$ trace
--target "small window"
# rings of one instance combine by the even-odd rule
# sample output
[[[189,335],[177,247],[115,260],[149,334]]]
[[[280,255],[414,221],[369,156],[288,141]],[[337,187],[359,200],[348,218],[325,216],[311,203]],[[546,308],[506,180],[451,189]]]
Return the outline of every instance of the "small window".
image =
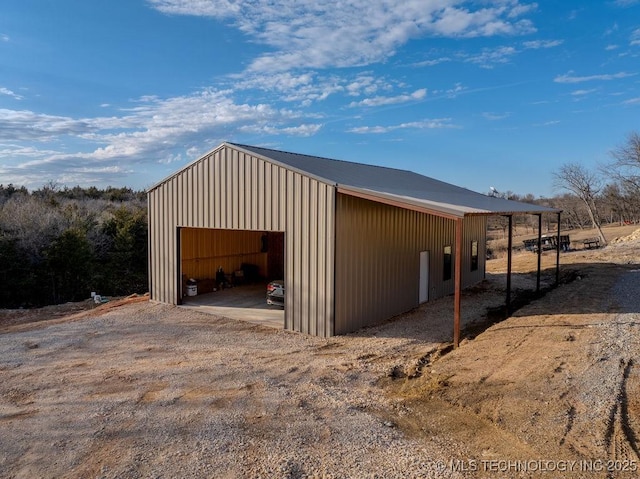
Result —
[[[477,271],[479,266],[478,259],[479,258],[478,253],[478,242],[476,241],[472,241],[471,244],[471,262],[470,267],[471,271]]]
[[[452,249],[450,245],[444,247],[443,271],[443,280],[446,281],[452,279]]]

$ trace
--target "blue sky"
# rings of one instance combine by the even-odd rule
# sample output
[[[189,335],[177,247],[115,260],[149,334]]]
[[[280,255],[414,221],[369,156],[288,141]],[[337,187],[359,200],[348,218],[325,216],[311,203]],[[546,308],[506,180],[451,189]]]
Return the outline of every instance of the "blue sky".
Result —
[[[640,126],[640,0],[568,1],[480,0],[355,0],[348,2],[317,0],[3,0],[0,6],[0,183],[37,188],[50,181],[63,185],[148,187],[225,141],[230,141],[320,156],[407,169],[485,193],[489,188],[539,196],[553,195],[552,174],[564,163],[579,162],[592,169],[610,160],[609,152]]]

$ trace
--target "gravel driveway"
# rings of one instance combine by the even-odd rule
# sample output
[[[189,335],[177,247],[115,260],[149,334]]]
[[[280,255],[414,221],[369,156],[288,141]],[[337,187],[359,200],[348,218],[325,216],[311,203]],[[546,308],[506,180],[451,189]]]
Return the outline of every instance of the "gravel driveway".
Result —
[[[429,316],[443,309],[449,315],[450,301],[441,301],[427,313],[421,309],[396,322],[343,338],[319,339],[162,305],[141,303],[124,306],[98,316],[48,326],[43,323],[27,331],[0,334],[0,477],[95,477],[118,478],[151,477],[458,477],[457,473],[439,470],[449,445],[445,437],[418,441],[407,438],[385,415],[396,406],[377,383],[397,364],[404,364],[431,351],[450,335],[450,315],[437,327],[428,328]]]
[[[358,478],[501,477],[452,467],[451,458],[610,458],[638,460],[638,373],[640,272],[603,266],[558,289],[435,362],[451,335],[452,298],[435,301],[394,321],[344,337],[320,339],[152,303],[137,303],[116,308],[100,315],[3,332],[0,336],[0,477],[208,478]],[[464,294],[463,325],[482,317],[486,307],[503,301],[502,293],[491,290]],[[635,477],[635,475],[601,475],[580,477]]]

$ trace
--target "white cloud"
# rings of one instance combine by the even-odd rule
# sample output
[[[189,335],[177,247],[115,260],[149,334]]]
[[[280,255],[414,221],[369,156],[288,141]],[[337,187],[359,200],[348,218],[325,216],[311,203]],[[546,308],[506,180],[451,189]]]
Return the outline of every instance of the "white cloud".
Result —
[[[517,0],[492,0],[478,4],[456,0],[354,0],[347,2],[319,2],[315,0],[273,0],[269,2],[218,0],[149,0],[150,5],[162,12],[172,14],[206,16],[232,22],[236,27],[259,43],[269,46],[272,51],[256,58],[249,67],[249,71],[287,71],[292,69],[361,66],[383,61],[393,55],[396,49],[411,39],[428,36],[467,37],[526,34],[536,31],[531,22],[520,17],[538,8],[535,3],[522,3]]]
[[[640,45],[640,28],[638,28],[633,31],[630,38],[630,44],[633,45]]]
[[[345,89],[349,96],[358,96],[363,94],[370,95],[380,91],[389,91],[393,88],[391,84],[384,79],[378,78],[369,73],[362,73],[352,80],[348,80]]]
[[[234,75],[233,89],[237,91],[242,90],[258,89],[278,94],[278,100],[293,102],[299,102],[304,105],[308,105],[314,102],[325,100],[331,95],[344,90],[344,80],[336,77],[321,77],[314,73],[308,72],[297,75],[286,72],[280,72],[269,75],[260,73],[248,74],[235,80]]]
[[[333,95],[341,93],[350,96],[371,95],[377,92],[391,91],[395,86],[383,78],[379,78],[368,72],[361,72],[353,76],[345,75],[339,76],[334,74],[328,75],[323,75],[316,72],[307,72],[296,74],[289,72],[277,72],[270,74],[255,72],[251,72],[244,75],[232,75],[232,87],[235,91],[256,89],[276,94],[277,100],[288,102],[297,102],[304,107],[316,102],[321,102]]]
[[[607,36],[613,35],[615,33],[619,30],[619,27],[617,22],[613,22],[615,23],[610,27],[605,30],[604,35]]]
[[[348,106],[353,107],[358,107],[360,106],[371,107],[395,104],[403,103],[420,100],[425,98],[428,90],[424,88],[415,91],[411,94],[407,94],[390,97],[379,96],[362,100],[358,102],[353,102]]]
[[[53,179],[68,183],[68,179],[84,177],[83,183],[93,183],[100,176],[114,179],[131,171],[132,165],[161,161],[165,163],[181,161],[181,153],[187,151],[191,157],[195,151],[201,152],[211,146],[211,138],[224,138],[234,131],[252,130],[267,135],[309,136],[315,134],[323,125],[303,120],[312,116],[288,109],[280,109],[264,104],[235,103],[229,91],[206,89],[187,96],[164,99],[151,96],[141,98],[119,116],[75,119],[70,117],[47,115],[25,110],[0,109],[0,163],[3,167],[3,180],[27,185]]]
[[[183,158],[182,154],[177,153],[179,154],[170,154],[158,160],[158,163],[166,165],[169,165],[173,163],[181,163],[183,162]]]
[[[347,132],[361,134],[381,134],[403,129],[429,129],[452,128],[457,127],[451,123],[451,118],[441,118],[439,119],[431,119],[415,122],[409,122],[396,125],[386,126],[367,126],[352,128]]]
[[[4,140],[19,141],[24,140],[47,141],[55,137],[62,135],[80,135],[96,131],[100,128],[92,124],[92,120],[78,120],[67,117],[56,116],[40,114],[25,110],[18,110],[0,109],[0,140]]]
[[[634,98],[624,101],[623,104],[630,105],[640,105],[640,97],[635,97],[637,98]]]
[[[612,74],[602,74],[586,76],[574,76],[571,71],[566,74],[557,76],[554,80],[554,82],[561,83],[578,83],[590,81],[607,81],[624,78],[637,75],[634,73],[620,72]]]
[[[491,68],[496,64],[506,63],[510,61],[513,56],[520,53],[525,50],[536,50],[553,48],[563,44],[563,40],[534,40],[522,42],[522,48],[519,49],[513,46],[503,46],[483,49],[479,54],[469,54],[459,53],[456,55],[457,59],[470,63],[477,64],[484,68]],[[454,58],[445,56],[437,58],[414,63],[412,66],[420,67],[427,66],[433,66],[445,62],[454,61]]]
[[[605,51],[611,51],[615,50],[619,48],[619,46],[614,44],[610,44],[605,47]]]
[[[280,128],[267,125],[262,126],[256,125],[246,125],[239,128],[239,131],[255,133],[262,133],[272,135],[286,134],[292,136],[308,137],[314,135],[322,128],[322,124],[304,124],[299,126],[289,127],[282,127]]]
[[[449,57],[441,57],[436,59],[426,60],[419,62],[413,64],[412,66],[419,67],[427,66],[428,67],[438,65],[438,64],[452,61],[453,60]]]
[[[240,14],[242,8],[239,3],[232,0],[152,0],[148,1],[158,10],[169,14],[174,14],[200,16],[206,16],[218,18],[232,17]]]
[[[0,34],[0,41],[7,42],[9,42],[10,41],[10,37],[8,35],[1,33]]]
[[[25,146],[17,144],[0,144],[0,158],[13,158],[21,156],[30,158],[39,157],[43,157],[53,155],[57,153],[55,150],[47,150],[39,149],[33,146]]]
[[[249,89],[258,88],[264,90],[271,90],[281,92],[295,90],[307,87],[316,83],[316,74],[309,72],[298,74],[294,74],[287,72],[280,72],[282,73],[271,74],[237,75],[232,77],[234,81],[233,85],[234,89]]]
[[[495,121],[505,119],[509,117],[510,117],[511,113],[508,112],[502,113],[483,112],[482,115],[485,119],[492,121]]]
[[[595,89],[579,89],[581,90],[576,90],[572,92],[571,91],[571,95],[576,96],[584,96],[594,92],[598,90]]]
[[[8,183],[34,188],[40,187],[47,181],[52,181],[59,184],[72,185],[79,185],[99,184],[105,186],[122,182],[127,176],[133,172],[131,168],[119,165],[100,166],[96,167],[83,165],[82,163],[68,165],[63,168],[53,163],[44,163],[36,168],[27,166],[11,167],[4,165],[0,165],[0,176]]]
[[[552,48],[561,45],[563,42],[563,40],[537,40],[533,41],[529,41],[523,42],[523,46],[527,49],[541,49]]]
[[[483,68],[492,68],[495,64],[508,63],[515,54],[519,52],[513,47],[508,47],[504,46],[493,49],[485,49],[479,54],[467,57],[465,61],[476,64]]]
[[[510,21],[535,8],[535,4],[531,4],[525,7],[516,3],[509,7],[505,4],[501,5],[497,2],[493,2],[494,6],[471,11],[463,7],[458,7],[456,4],[461,2],[448,2],[450,5],[435,13],[436,18],[432,28],[434,32],[443,36],[464,37],[489,36],[508,34],[516,34],[533,33],[535,29],[529,20]]]
[[[12,97],[17,100],[20,100],[24,98],[22,96],[17,94],[11,90],[3,87],[0,87],[0,95],[4,95]]]
[[[539,5],[536,3],[532,3],[530,4],[516,4],[509,13],[508,17],[513,18],[524,15],[524,14],[535,11]]]
[[[433,96],[444,96],[450,98],[454,98],[458,95],[464,92],[468,91],[468,88],[464,86],[460,83],[456,83],[453,87],[445,90],[433,90]]]

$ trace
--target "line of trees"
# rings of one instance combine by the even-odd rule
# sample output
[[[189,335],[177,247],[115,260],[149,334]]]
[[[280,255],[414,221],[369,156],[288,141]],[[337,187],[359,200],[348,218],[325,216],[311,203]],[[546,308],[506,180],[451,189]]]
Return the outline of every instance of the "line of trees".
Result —
[[[31,193],[24,188],[0,185],[0,307],[9,308],[39,306],[88,299],[92,291],[105,295],[127,295],[134,292],[143,293],[148,289],[147,274],[147,230],[146,193],[134,191],[128,188],[61,188],[51,183]]]

